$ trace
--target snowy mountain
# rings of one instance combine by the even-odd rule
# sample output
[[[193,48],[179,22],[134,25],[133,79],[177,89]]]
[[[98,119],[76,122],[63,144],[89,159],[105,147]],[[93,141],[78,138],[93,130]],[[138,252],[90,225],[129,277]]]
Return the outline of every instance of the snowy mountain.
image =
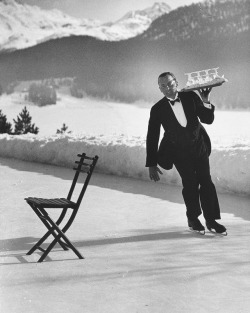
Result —
[[[31,6],[24,4],[20,4],[13,0],[0,1],[0,25],[1,29],[0,50],[11,49],[20,49],[36,45],[40,42],[46,41],[50,39],[68,36],[75,34],[87,33],[88,29],[96,26],[99,22],[85,19],[81,20],[71,17],[55,9],[50,11],[43,10],[36,6]]]
[[[149,28],[152,22],[161,16],[170,12],[171,10],[170,6],[163,2],[161,3],[156,3],[151,7],[147,8],[143,10],[130,11],[123,17],[114,23],[108,23],[104,24],[101,28],[103,28],[103,32],[109,37],[109,40],[118,40],[131,38],[143,33],[143,32]]]
[[[156,78],[162,71],[169,70],[175,73],[178,78],[180,88],[186,84],[186,77],[183,73],[214,67],[220,67],[219,73],[225,75],[229,82],[212,92],[218,107],[249,108],[249,45],[250,41],[249,8],[249,0],[216,0],[212,6],[210,1],[207,7],[196,4],[178,8],[156,19],[146,31],[142,34],[127,40],[113,41],[102,40],[88,36],[71,36],[53,39],[31,47],[6,53],[0,53],[0,83],[4,91],[7,90],[8,85],[16,81],[33,80],[38,80],[50,78],[77,77],[81,87],[88,95],[133,102],[139,99],[152,100],[158,99],[159,95]],[[237,93],[233,87],[237,83]]]
[[[132,11],[127,14],[116,22],[103,24],[97,20],[83,19],[78,19],[65,14],[58,10],[54,9],[49,11],[40,9],[39,7],[22,4],[14,0],[5,0],[0,2],[0,26],[1,30],[0,45],[0,50],[12,50],[26,48],[51,39],[66,37],[73,35],[88,35],[102,40],[113,41],[118,41],[134,37],[144,32],[154,20],[170,11],[170,7],[165,3],[156,3],[151,7],[144,10]]]

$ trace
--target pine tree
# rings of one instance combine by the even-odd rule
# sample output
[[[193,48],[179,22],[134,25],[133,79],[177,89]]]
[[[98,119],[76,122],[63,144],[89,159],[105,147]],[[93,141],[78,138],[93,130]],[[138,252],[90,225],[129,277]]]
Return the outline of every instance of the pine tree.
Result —
[[[0,110],[0,133],[6,133],[11,134],[12,130],[12,126],[11,123],[8,123],[7,120],[6,116],[2,113],[2,110]]]
[[[17,120],[13,119],[15,124],[15,129],[14,134],[17,135],[23,134],[30,133],[38,134],[39,129],[37,126],[36,128],[34,124],[31,124],[31,120],[32,118],[29,113],[26,107],[26,105],[18,117],[17,115]]]
[[[67,127],[65,123],[63,123],[63,125],[60,130],[58,128],[56,134],[60,134],[71,133],[71,131],[67,131],[68,127],[68,125]]]

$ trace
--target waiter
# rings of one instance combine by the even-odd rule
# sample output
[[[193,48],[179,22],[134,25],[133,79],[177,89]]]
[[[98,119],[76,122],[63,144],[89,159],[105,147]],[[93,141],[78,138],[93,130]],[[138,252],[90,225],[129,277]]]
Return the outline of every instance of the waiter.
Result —
[[[216,189],[211,179],[209,161],[209,156],[211,152],[211,143],[209,137],[201,123],[211,124],[214,119],[214,105],[210,103],[209,99],[210,93],[212,88],[203,89],[199,90],[200,98],[194,91],[184,92],[178,92],[177,88],[178,84],[177,80],[174,74],[170,72],[164,72],[158,78],[159,89],[163,93],[164,97],[151,108],[146,144],[147,157],[146,160],[146,166],[149,170],[149,175],[150,179],[156,182],[160,180],[161,171],[157,165],[159,165],[165,169],[171,169],[174,165],[181,177],[183,186],[182,194],[186,207],[186,212],[189,228],[204,234],[205,230],[198,217],[203,213],[206,223],[206,227],[211,231],[222,234],[226,233],[226,229],[223,225],[219,224],[216,220],[220,219],[220,209]],[[165,132],[158,149],[161,125]]]

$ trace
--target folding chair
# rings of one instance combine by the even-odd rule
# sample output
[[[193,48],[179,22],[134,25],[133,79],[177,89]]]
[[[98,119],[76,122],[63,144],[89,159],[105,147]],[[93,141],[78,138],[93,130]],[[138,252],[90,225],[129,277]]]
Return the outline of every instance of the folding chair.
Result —
[[[37,249],[43,252],[43,253],[38,262],[42,262],[57,243],[65,250],[72,249],[79,259],[85,259],[66,236],[65,233],[71,226],[75,218],[84,195],[97,162],[98,160],[98,156],[92,157],[88,157],[85,153],[76,155],[80,157],[80,161],[74,161],[79,166],[72,168],[76,171],[67,198],[52,198],[54,199],[29,197],[25,199],[48,230],[40,240],[28,251],[27,255],[30,255]],[[85,179],[78,198],[76,202],[71,201],[72,196],[79,177],[79,173],[85,173]],[[47,209],[56,209],[63,209],[55,222],[48,214]],[[40,245],[51,235],[55,238],[49,245],[47,249],[43,249]],[[63,220],[65,226],[60,228],[60,226]],[[71,211],[70,214],[67,214],[68,210]]]

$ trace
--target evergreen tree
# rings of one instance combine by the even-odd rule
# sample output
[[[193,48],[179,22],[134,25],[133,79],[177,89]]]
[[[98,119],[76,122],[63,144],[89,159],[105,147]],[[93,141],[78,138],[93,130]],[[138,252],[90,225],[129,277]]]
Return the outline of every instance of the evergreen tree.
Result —
[[[34,124],[31,124],[31,120],[32,118],[29,113],[26,107],[26,105],[18,117],[17,115],[17,120],[13,119],[15,124],[15,129],[14,134],[17,135],[23,134],[30,133],[38,134],[39,129],[37,126],[36,128]]]
[[[63,125],[60,130],[58,128],[56,134],[60,134],[71,133],[71,131],[67,131],[68,127],[68,125],[67,127],[65,123],[63,123]]]
[[[0,110],[0,133],[6,133],[11,134],[12,130],[12,126],[11,123],[8,123],[7,120],[6,116],[2,113],[2,110]]]

